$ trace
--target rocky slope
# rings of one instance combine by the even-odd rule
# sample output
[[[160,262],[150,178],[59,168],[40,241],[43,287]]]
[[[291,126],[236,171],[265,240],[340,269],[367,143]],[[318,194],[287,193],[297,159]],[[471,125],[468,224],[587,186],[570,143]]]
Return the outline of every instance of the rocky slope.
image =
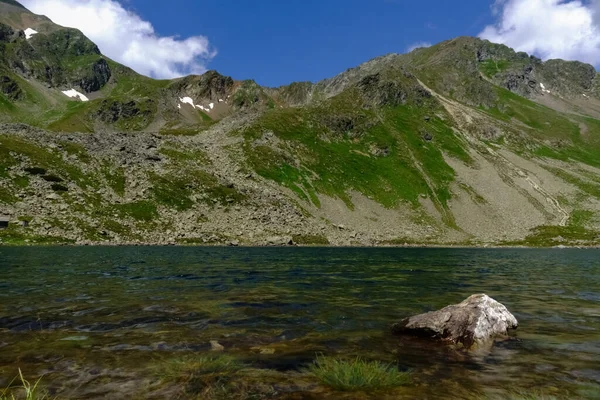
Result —
[[[238,81],[211,71],[202,75],[159,81],[144,77],[102,55],[96,46],[77,30],[60,27],[11,1],[0,0],[0,188],[0,212],[13,222],[0,233],[3,243],[44,242],[117,243],[286,244],[380,245],[391,244],[523,245],[594,245],[600,243],[600,108],[598,77],[592,65],[558,60],[543,61],[503,46],[472,38],[459,38],[408,54],[383,56],[319,83],[302,82],[279,88],[264,88],[251,81]]]

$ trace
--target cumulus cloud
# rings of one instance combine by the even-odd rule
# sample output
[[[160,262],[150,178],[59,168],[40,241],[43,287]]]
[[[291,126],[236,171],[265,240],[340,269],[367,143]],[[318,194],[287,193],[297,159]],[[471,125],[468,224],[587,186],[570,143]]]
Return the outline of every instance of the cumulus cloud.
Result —
[[[569,60],[577,60],[600,66],[600,0],[589,0],[585,1],[575,0],[568,1],[562,0],[497,0],[493,6],[493,10],[498,19],[496,24],[488,26],[481,32],[480,37],[498,43],[502,43],[519,51],[524,51],[544,59],[550,59],[559,58]]]
[[[95,42],[104,54],[144,75],[160,78],[172,78],[188,74],[200,74],[206,71],[205,64],[217,54],[211,49],[208,39],[203,36],[196,36],[183,39],[176,37],[162,37],[157,35],[151,23],[132,12],[127,10],[117,0],[19,0],[34,13],[46,15],[57,24],[78,29]]]
[[[425,42],[421,41],[422,42],[417,42],[407,47],[406,52],[409,53],[418,48],[425,48],[430,47],[433,45],[429,42]]]

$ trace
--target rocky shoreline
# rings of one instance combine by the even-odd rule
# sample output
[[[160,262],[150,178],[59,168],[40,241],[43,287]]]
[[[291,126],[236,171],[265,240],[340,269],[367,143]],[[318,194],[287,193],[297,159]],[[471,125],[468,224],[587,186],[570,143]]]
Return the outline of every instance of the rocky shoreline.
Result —
[[[29,241],[15,242],[7,242],[0,240],[0,247],[41,247],[50,246],[73,247],[229,247],[252,248],[349,248],[392,249],[396,248],[401,249],[479,249],[483,250],[490,249],[549,249],[561,250],[578,249],[582,250],[591,249],[600,249],[600,244],[592,245],[571,245],[549,246],[505,245],[494,244],[486,245],[442,244],[432,244],[428,243],[414,244],[389,244],[355,245],[313,244],[300,244],[296,243],[286,244],[258,243],[248,243],[230,242],[197,244],[183,243],[147,242],[122,242],[118,243],[110,242],[87,242],[71,243],[67,242],[45,243],[38,243]]]

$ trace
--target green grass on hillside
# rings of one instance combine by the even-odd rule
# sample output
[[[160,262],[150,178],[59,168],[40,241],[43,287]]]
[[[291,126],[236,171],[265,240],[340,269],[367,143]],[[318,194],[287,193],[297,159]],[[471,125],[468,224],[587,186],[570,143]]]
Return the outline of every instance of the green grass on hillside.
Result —
[[[522,130],[518,137],[512,137],[511,146],[517,151],[539,157],[545,157],[565,161],[577,161],[600,168],[600,121],[592,118],[564,114],[517,95],[505,89],[497,87],[497,106],[492,108],[480,108],[494,118],[507,122],[512,123],[516,130]],[[582,125],[585,125],[586,133],[582,133]],[[516,120],[522,126],[517,125]]]
[[[125,172],[123,168],[114,166],[107,162],[104,162],[101,168],[101,170],[108,185],[117,195],[122,196],[125,194],[126,180]]]
[[[12,245],[16,246],[31,245],[46,245],[67,244],[71,244],[75,241],[60,237],[45,235],[41,236],[28,233],[27,231],[20,228],[11,227],[7,229],[0,230],[0,241],[2,245]]]
[[[185,164],[181,166],[183,166],[187,163],[194,163],[198,165],[205,165],[210,163],[210,159],[204,151],[199,149],[184,149],[174,144],[165,144],[160,148],[159,152],[169,158],[172,163],[179,164]]]
[[[480,68],[483,73],[488,77],[492,77],[499,73],[506,71],[512,64],[507,60],[494,60],[490,59],[480,63]]]
[[[22,138],[8,135],[0,135],[0,179],[3,179],[4,190],[0,191],[0,202],[11,204],[17,201],[15,195],[18,190],[26,189],[34,175],[40,175],[40,178],[52,184],[52,188],[57,191],[67,192],[67,182],[71,182],[83,189],[98,189],[100,184],[95,174],[85,173],[74,164],[64,160],[60,151],[35,144]],[[24,174],[15,175],[8,172],[10,168],[19,165],[22,159],[26,160],[26,170]],[[77,148],[79,156],[85,159],[88,155],[81,149]],[[66,147],[67,152],[74,151],[76,146]],[[20,157],[16,158],[12,155],[17,153]]]
[[[50,92],[44,94],[40,90],[39,86],[35,85],[29,81],[16,74],[4,72],[9,78],[16,82],[22,92],[22,96],[16,100],[9,100],[4,94],[0,94],[0,112],[3,121],[10,122],[19,122],[41,127],[46,127],[48,123],[59,117],[64,111],[67,104],[70,103],[69,98],[58,91]]]
[[[546,169],[565,181],[574,185],[587,194],[596,198],[600,200],[600,182],[595,182],[591,180],[585,180],[575,175],[560,168],[546,167]]]
[[[124,71],[116,75],[114,83],[106,86],[102,89],[103,94],[118,99],[124,99],[129,98],[136,99],[149,98],[157,100],[161,89],[167,88],[173,81],[167,80],[160,80],[154,79],[137,74],[132,71]],[[118,71],[123,68],[113,61],[107,61],[113,70]]]
[[[378,111],[362,108],[356,95],[349,91],[319,106],[296,109],[279,109],[268,111],[256,122],[242,133],[246,139],[245,151],[253,168],[261,175],[286,186],[295,191],[300,197],[319,205],[315,193],[322,193],[342,199],[352,208],[349,191],[356,190],[388,207],[394,207],[404,201],[418,207],[420,194],[433,196],[443,208],[450,197],[448,186],[454,180],[454,172],[444,161],[443,153],[470,163],[469,157],[460,138],[455,135],[450,126],[450,122],[441,110],[430,105],[420,106],[410,104],[384,108]]]
[[[293,242],[299,245],[320,246],[325,246],[330,244],[329,240],[323,235],[293,235],[292,238]]]
[[[71,181],[78,185],[81,189],[92,188],[98,188],[98,183],[94,176],[83,172],[80,168],[64,160],[62,156],[58,151],[35,144],[15,136],[4,135],[0,135],[0,166],[0,174],[4,171],[11,165],[17,165],[17,160],[10,155],[11,151],[28,159],[31,167],[36,167],[45,169],[51,174],[61,177],[64,181]]]
[[[493,117],[506,121],[517,120],[533,129],[528,132],[529,133],[543,139],[560,138],[572,138],[580,134],[578,124],[574,122],[565,116],[547,107],[543,106],[500,87],[496,87],[497,101],[497,107],[487,110]]]
[[[550,247],[562,245],[571,245],[575,244],[588,245],[596,245],[600,244],[600,232],[591,230],[581,226],[570,225],[568,226],[540,226],[532,229],[531,234],[521,241],[504,242],[503,245],[512,246],[545,247]]]
[[[152,191],[154,198],[158,203],[179,211],[185,211],[193,207],[195,202],[192,198],[193,195],[202,195],[202,201],[210,205],[218,203],[224,206],[230,204],[240,202],[246,199],[246,196],[237,191],[234,187],[229,187],[220,183],[216,177],[199,169],[190,169],[190,170],[174,172],[161,175],[154,173],[149,173],[149,178],[152,183]]]
[[[156,205],[152,202],[148,200],[139,201],[130,203],[118,204],[114,205],[113,208],[116,212],[122,216],[127,216],[139,221],[150,222],[158,218],[159,216]]]

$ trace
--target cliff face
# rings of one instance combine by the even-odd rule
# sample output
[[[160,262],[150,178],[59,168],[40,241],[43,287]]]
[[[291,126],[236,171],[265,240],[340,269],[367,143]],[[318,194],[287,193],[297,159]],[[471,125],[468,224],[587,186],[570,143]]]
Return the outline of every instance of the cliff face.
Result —
[[[582,63],[553,60],[545,62],[503,46],[472,38],[458,38],[406,54],[380,57],[319,83],[301,82],[278,88],[264,88],[252,81],[237,81],[211,70],[204,75],[159,81],[144,77],[102,55],[96,45],[77,30],[63,28],[8,1],[0,2],[0,152],[0,214],[9,215],[13,222],[0,236],[4,242],[37,241],[266,244],[298,243],[347,245],[418,244],[526,244],[531,245],[594,244],[600,240],[600,102],[595,68]],[[26,228],[19,221],[31,221]]]

